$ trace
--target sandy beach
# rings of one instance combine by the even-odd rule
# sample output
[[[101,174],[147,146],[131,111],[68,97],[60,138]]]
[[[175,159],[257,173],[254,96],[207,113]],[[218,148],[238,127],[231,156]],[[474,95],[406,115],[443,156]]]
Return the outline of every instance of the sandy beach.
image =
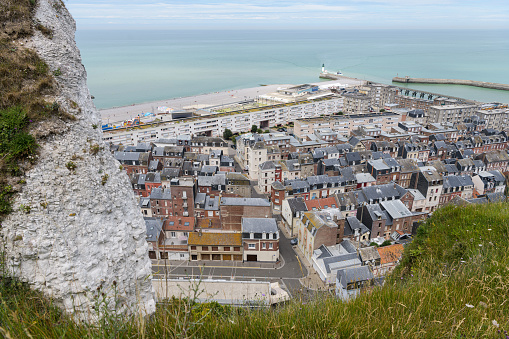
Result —
[[[200,95],[157,101],[107,109],[100,111],[102,118],[104,124],[124,121],[149,112],[154,113],[159,113],[158,108],[162,106],[173,108],[175,111],[186,109],[199,108],[203,108],[227,104],[252,99],[264,94],[275,92],[278,88],[292,86],[291,84],[272,84],[274,85],[261,86],[250,88],[235,90],[209,93]],[[363,80],[348,78],[345,77],[337,81],[318,82],[312,84],[323,85],[338,85],[351,87],[361,84]]]

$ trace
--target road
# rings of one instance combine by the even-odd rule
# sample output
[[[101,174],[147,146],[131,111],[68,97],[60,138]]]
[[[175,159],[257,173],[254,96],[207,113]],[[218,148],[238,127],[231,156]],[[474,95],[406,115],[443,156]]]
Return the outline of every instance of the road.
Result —
[[[208,261],[204,262],[202,266],[190,266],[188,261],[182,261],[179,265],[167,266],[163,264],[156,264],[152,266],[154,277],[158,279],[184,277],[190,278],[190,277],[206,279],[221,279],[252,280],[250,279],[277,281],[282,282],[291,293],[296,293],[302,290],[302,286],[299,279],[307,275],[307,271],[304,265],[301,266],[291,245],[289,240],[282,236],[280,237],[280,256],[284,262],[283,266],[277,269],[271,268],[242,267],[242,263],[238,263],[237,266],[227,266],[223,263],[219,261],[215,262]]]

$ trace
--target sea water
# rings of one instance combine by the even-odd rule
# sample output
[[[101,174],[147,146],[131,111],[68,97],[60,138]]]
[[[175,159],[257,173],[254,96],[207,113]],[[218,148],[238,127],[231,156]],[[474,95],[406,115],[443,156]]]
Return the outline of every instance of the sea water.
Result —
[[[344,75],[389,84],[394,76],[461,79],[501,83],[509,83],[509,30],[406,30],[396,30],[175,30],[78,30],[76,36],[84,64],[88,73],[88,83],[97,108],[107,108],[211,92],[257,86],[265,84],[295,84],[317,82],[322,63],[329,72],[341,71]],[[427,85],[409,84],[407,87],[487,102],[509,102],[509,92],[456,85]]]

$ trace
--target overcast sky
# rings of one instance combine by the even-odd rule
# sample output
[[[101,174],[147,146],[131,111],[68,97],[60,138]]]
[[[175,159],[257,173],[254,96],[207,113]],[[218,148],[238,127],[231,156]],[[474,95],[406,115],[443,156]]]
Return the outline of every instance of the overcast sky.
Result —
[[[352,0],[336,1],[324,0],[292,1],[244,0],[218,1],[192,0],[187,1],[119,0],[67,0],[66,5],[76,20],[79,29],[101,28],[138,29],[166,28],[171,29],[249,29],[256,28],[271,29],[275,28],[286,29],[333,29],[356,28],[438,28],[505,29],[509,28],[509,0]]]

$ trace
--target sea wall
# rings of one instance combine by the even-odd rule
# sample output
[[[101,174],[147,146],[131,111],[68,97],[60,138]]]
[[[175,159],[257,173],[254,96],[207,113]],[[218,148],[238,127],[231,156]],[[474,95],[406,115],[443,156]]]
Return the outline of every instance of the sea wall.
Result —
[[[487,82],[476,81],[470,80],[448,79],[443,79],[421,78],[399,77],[394,77],[391,82],[404,83],[412,83],[435,84],[444,84],[463,85],[479,87],[492,89],[503,90],[509,90],[509,84],[502,84]]]
[[[81,320],[94,321],[97,315],[94,305],[101,294],[117,298],[108,305],[123,314],[144,313],[149,314],[155,311],[154,291],[151,282],[151,263],[149,259],[145,225],[127,176],[101,140],[101,123],[99,114],[91,100],[86,83],[86,72],[82,64],[80,54],[74,39],[75,23],[61,0],[39,0],[34,20],[54,31],[50,39],[37,30],[26,46],[33,48],[48,65],[51,71],[61,70],[56,78],[60,95],[56,99],[60,106],[77,117],[76,121],[62,122],[61,133],[47,135],[39,141],[40,148],[37,163],[25,176],[26,183],[15,199],[13,212],[4,220],[0,231],[8,268],[13,274],[54,299],[55,303]]]

